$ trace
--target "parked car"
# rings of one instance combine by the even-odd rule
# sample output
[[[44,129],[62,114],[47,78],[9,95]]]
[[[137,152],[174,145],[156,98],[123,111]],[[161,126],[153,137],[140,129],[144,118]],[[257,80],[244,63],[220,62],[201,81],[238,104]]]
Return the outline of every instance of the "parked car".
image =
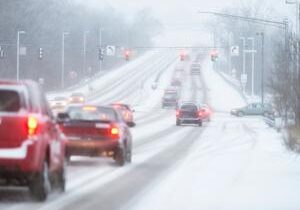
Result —
[[[32,197],[40,202],[46,200],[49,190],[53,188],[57,188],[64,192],[65,189],[65,166],[64,162],[65,152],[65,139],[56,123],[47,101],[41,89],[38,84],[32,81],[22,81],[18,82],[12,81],[0,81],[0,184],[6,186],[28,186]]]
[[[195,124],[199,126],[202,126],[203,118],[201,108],[197,106],[198,105],[192,102],[183,102],[176,111],[176,125],[179,126],[183,124]]]
[[[93,157],[106,156],[114,158],[118,165],[122,166],[127,162],[131,162],[132,150],[131,152],[132,144],[132,136],[126,123],[121,116],[113,107],[107,106],[83,105],[71,105],[67,108],[67,112],[58,114],[58,119],[61,129],[67,137],[66,152],[66,156],[68,160],[73,156],[88,156]]]
[[[261,104],[263,103],[251,103],[246,106],[240,108],[232,109],[231,112],[232,115],[241,116],[239,117],[246,115],[272,115],[274,111],[274,109],[271,104],[267,103]]]
[[[72,104],[79,104],[77,103],[81,104],[85,103],[86,99],[84,94],[79,92],[75,92],[74,94],[73,92],[69,98],[69,103]]]
[[[131,108],[129,105],[121,103],[114,103],[110,105],[115,109],[120,112],[123,117],[123,118],[129,127],[134,127],[136,125],[134,121],[134,117],[133,114],[134,110],[132,109]]]

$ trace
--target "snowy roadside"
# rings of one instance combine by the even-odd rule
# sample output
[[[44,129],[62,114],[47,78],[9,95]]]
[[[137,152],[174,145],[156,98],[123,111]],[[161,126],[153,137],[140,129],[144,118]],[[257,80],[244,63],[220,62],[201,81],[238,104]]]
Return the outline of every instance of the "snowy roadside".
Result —
[[[142,209],[147,210],[163,210],[167,209],[178,210],[187,209],[192,210],[196,209],[223,210],[241,209],[246,210],[269,210],[298,210],[300,205],[298,197],[300,190],[300,159],[287,151],[283,144],[281,135],[268,127],[259,117],[239,118],[231,116],[227,112],[229,108],[245,103],[239,93],[224,81],[212,70],[210,65],[206,62],[204,75],[209,91],[209,99],[216,112],[213,121],[209,123],[201,137],[197,139],[188,156],[181,160],[177,167],[172,169],[167,176],[159,180],[130,202],[125,209],[136,210]]]

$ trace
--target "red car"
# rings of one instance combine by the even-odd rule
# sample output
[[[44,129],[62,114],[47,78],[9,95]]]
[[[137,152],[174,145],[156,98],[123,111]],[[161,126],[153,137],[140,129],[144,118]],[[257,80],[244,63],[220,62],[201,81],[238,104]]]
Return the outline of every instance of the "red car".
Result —
[[[67,108],[67,112],[58,114],[58,118],[60,122],[60,126],[67,138],[67,148],[66,155],[69,160],[71,156],[86,156],[95,157],[104,156],[113,157],[118,165],[122,166],[127,162],[131,162],[131,157],[132,153],[131,151],[132,143],[131,134],[127,125],[122,116],[113,107],[105,106],[83,105],[72,105]]]
[[[64,162],[65,152],[65,139],[54,119],[45,97],[38,84],[31,81],[14,82],[16,81],[0,81],[0,184],[6,186],[14,185],[21,186],[28,186],[33,197],[37,200],[42,201],[46,199],[51,188],[58,187],[61,191],[65,191],[65,166]]]
[[[202,104],[201,106],[200,104],[200,113],[203,120],[204,121],[210,121],[212,113],[212,111],[210,107],[206,104]]]

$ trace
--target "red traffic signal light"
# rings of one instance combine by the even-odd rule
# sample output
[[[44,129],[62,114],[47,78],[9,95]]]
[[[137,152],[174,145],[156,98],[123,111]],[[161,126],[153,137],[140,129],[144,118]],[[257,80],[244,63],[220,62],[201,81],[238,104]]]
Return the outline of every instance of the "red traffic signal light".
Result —
[[[213,62],[217,60],[219,55],[218,56],[218,51],[215,49],[211,51],[211,59]]]
[[[184,61],[186,57],[186,53],[183,49],[181,52],[180,50],[180,60],[183,61]]]
[[[131,54],[130,50],[125,50],[124,53],[125,60],[128,61],[130,58],[130,54]]]

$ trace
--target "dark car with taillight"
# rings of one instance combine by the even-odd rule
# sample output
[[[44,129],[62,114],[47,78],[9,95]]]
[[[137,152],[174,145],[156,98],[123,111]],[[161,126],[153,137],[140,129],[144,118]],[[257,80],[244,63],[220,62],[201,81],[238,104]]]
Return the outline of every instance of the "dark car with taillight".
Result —
[[[122,166],[127,162],[131,162],[132,137],[129,128],[119,112],[112,107],[108,106],[82,105],[72,105],[67,108],[67,112],[58,114],[58,119],[61,129],[67,138],[66,151],[66,156],[69,160],[73,156],[86,156],[93,157],[106,156],[114,158],[114,159],[118,165]]]
[[[185,102],[187,103],[182,103],[176,111],[176,125],[179,126],[183,124],[195,124],[199,126],[202,126],[203,117],[203,113],[200,107],[198,107],[195,103],[189,102]]]
[[[43,93],[38,84],[32,81],[22,81],[18,82],[12,81],[0,81],[0,185],[8,186],[12,185],[21,186],[28,186],[33,198],[39,201],[44,201],[47,197],[48,193],[53,187],[57,187],[63,192],[65,188],[65,166],[64,162],[65,154],[65,140],[64,136],[57,125]]]

